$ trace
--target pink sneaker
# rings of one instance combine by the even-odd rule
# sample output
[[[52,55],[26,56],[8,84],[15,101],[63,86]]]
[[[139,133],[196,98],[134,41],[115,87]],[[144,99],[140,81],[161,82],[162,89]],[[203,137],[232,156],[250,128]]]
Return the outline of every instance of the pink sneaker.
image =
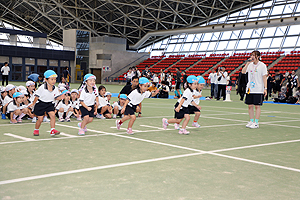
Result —
[[[78,135],[84,136],[85,134],[85,133],[84,129],[79,129]]]
[[[128,128],[127,130],[127,134],[132,135],[134,134],[132,130],[132,128]]]
[[[179,131],[179,135],[180,134],[188,135],[190,132],[185,129],[180,129]]]
[[[121,125],[119,122],[120,122],[120,120],[116,120],[116,126],[118,130],[120,129]]]
[[[163,127],[165,129],[167,129],[168,123],[167,121],[169,121],[165,118],[162,119]]]
[[[39,130],[34,130],[33,135],[35,136],[39,136]]]
[[[51,137],[52,136],[59,135],[60,133],[60,132],[54,129],[50,132]]]
[[[180,128],[179,124],[177,123],[174,124],[175,129],[179,130]]]
[[[193,121],[192,126],[199,128],[200,128],[200,125],[196,122],[194,122]]]
[[[87,127],[86,126],[83,128],[84,132],[86,132],[87,131]],[[78,123],[78,126],[81,130],[81,123]]]

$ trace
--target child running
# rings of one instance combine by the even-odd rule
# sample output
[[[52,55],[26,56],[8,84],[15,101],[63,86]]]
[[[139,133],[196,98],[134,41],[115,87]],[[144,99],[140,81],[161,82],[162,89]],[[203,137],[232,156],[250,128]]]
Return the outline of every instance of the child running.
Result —
[[[55,115],[54,100],[60,100],[64,98],[64,94],[60,95],[60,93],[55,85],[57,77],[57,74],[52,70],[47,70],[44,74],[45,79],[45,83],[39,87],[35,94],[35,98],[31,106],[34,106],[33,113],[37,116],[37,120],[35,125],[35,129],[33,133],[34,136],[39,136],[39,129],[43,120],[45,112],[50,116],[50,127],[51,125],[50,135],[53,136],[60,134],[60,132],[56,130],[55,129]]]
[[[142,102],[144,98],[149,98],[158,94],[159,90],[152,92],[147,91],[148,87],[149,87],[150,83],[148,79],[144,77],[143,77],[139,79],[139,84],[138,88],[132,91],[128,96],[123,108],[122,107],[121,113],[124,113],[124,117],[120,120],[116,120],[116,126],[119,131],[121,125],[126,121],[130,119],[129,123],[128,124],[127,134],[131,134],[130,135],[134,134],[132,130],[132,128],[133,124],[136,119],[135,112],[139,111],[138,105]]]
[[[87,130],[86,125],[92,122],[93,121],[93,117],[97,114],[97,109],[99,102],[99,95],[95,84],[96,78],[97,77],[92,74],[86,74],[84,77],[84,81],[81,87],[81,91],[79,99],[80,103],[80,108],[79,106],[83,119],[82,123],[78,123],[79,129],[80,127],[78,134],[80,135],[84,135]]]
[[[202,108],[194,102],[193,97],[193,93],[197,86],[197,84],[198,80],[196,76],[192,75],[187,78],[187,88],[182,95],[175,105],[175,116],[174,118],[169,120],[165,118],[162,119],[163,124],[163,128],[166,129],[170,122],[171,123],[176,123],[179,125],[181,121],[185,118],[182,127],[179,131],[179,134],[184,134],[186,135],[190,133],[190,132],[186,130],[186,127],[190,119],[189,111],[188,106],[191,104],[197,108],[199,110]]]

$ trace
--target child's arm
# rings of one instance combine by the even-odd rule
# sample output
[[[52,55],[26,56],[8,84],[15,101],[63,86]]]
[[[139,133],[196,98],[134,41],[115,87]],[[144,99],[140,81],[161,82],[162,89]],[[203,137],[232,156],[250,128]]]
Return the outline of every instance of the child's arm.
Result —
[[[40,98],[38,97],[36,95],[34,101],[27,107],[33,108],[31,107],[35,107],[34,106],[38,100]]]
[[[89,111],[91,111],[92,108],[87,106],[82,100],[80,103],[80,104]]]
[[[128,98],[127,100],[126,98],[126,102],[125,102],[123,107],[121,111],[122,115],[125,111],[126,107],[129,102]]]
[[[57,96],[53,99],[58,100],[63,100],[65,98],[65,94],[63,94],[58,96]]]
[[[179,104],[175,109],[176,112],[179,112],[181,107],[185,100],[186,99],[182,98]]]
[[[193,100],[191,103],[191,104],[200,110],[201,110],[201,106],[196,104]]]
[[[203,96],[201,94],[197,96],[193,95],[194,100],[195,99],[200,98]]]
[[[96,105],[94,109],[94,115],[98,114],[97,113],[97,111],[99,104],[99,100],[97,95],[96,97],[96,102],[95,103]]]
[[[156,90],[153,92],[151,92],[151,96],[153,97],[157,95],[159,92],[158,88],[157,90]]]

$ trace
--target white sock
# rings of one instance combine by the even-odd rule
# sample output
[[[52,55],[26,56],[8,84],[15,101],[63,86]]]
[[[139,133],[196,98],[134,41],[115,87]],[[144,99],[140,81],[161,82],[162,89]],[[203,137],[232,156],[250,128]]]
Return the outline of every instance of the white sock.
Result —
[[[18,119],[22,119],[22,117],[23,117],[27,114],[21,113],[18,118]]]
[[[61,112],[58,112],[59,119],[63,118],[63,114],[65,113]]]
[[[69,111],[67,114],[66,118],[70,118],[73,113],[72,111]]]
[[[16,119],[17,115],[13,114],[13,119]]]
[[[51,131],[55,129],[56,128],[51,128]]]
[[[44,119],[47,119],[47,116],[44,116]]]

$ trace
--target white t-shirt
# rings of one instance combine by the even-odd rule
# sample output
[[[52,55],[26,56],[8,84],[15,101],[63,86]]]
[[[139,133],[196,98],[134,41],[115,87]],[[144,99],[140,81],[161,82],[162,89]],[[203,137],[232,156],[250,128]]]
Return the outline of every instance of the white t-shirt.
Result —
[[[220,71],[218,78],[219,77],[221,76],[221,80],[217,82],[219,83],[218,84],[222,85],[226,85],[227,83],[227,79],[228,73],[225,71],[224,73],[222,72],[224,76],[224,78],[221,73]]]
[[[119,101],[118,101],[114,103],[113,102],[112,106],[114,109],[117,105],[118,109],[118,110],[122,110],[123,106],[121,106]]]
[[[8,66],[3,66],[1,69],[2,75],[9,75],[10,69],[10,67]]]
[[[109,105],[109,103],[106,97],[100,96],[100,94],[98,100],[99,98],[99,104],[98,108],[100,108],[104,106]]]
[[[217,84],[217,73],[210,73],[208,77],[209,80],[210,78],[211,83]]]
[[[79,109],[80,102],[78,101],[80,100],[74,100],[76,101],[71,101],[72,108],[75,109]]]
[[[14,101],[10,101],[7,107],[7,109],[6,113],[10,113],[13,112],[18,109],[22,109],[26,107],[26,106],[21,103],[20,106],[17,106],[16,102],[13,100]]]
[[[70,107],[72,107],[72,103],[70,100],[67,105],[66,103],[65,105],[65,101],[63,100],[59,102],[56,108],[56,110],[60,110],[58,109],[63,108],[65,113],[66,112],[67,112]]]
[[[259,61],[257,65],[253,65],[255,64],[253,62],[249,64],[246,72],[248,72],[248,82],[246,92],[248,92],[249,87],[250,89],[250,93],[253,94],[263,94],[264,92],[264,87],[263,76],[266,75],[267,75],[267,68],[265,64],[260,61]]]
[[[53,90],[51,92],[48,90],[48,86],[46,82],[45,84],[41,85],[38,89],[35,94],[35,96],[39,97],[39,100],[43,102],[54,102],[55,98],[60,95],[60,93],[57,87],[55,86],[53,86]]]
[[[79,99],[80,102],[84,102],[87,106],[91,106],[95,104],[96,97],[100,96],[99,95],[98,92],[96,88],[93,89],[95,90],[91,93],[90,94],[87,88],[88,87],[84,87],[81,92]],[[80,106],[82,106],[81,103]]]
[[[129,103],[127,104],[131,105],[129,104],[133,105],[137,105],[139,104],[144,100],[142,99],[147,98],[151,97],[151,92],[147,91],[143,93],[140,92],[140,89],[136,89],[132,91],[128,96]]]
[[[202,91],[198,91],[197,89],[193,91],[193,95],[196,96],[198,96],[202,94]],[[193,98],[193,100],[198,106],[200,102],[200,98]],[[194,106],[191,104],[190,104],[190,105]]]
[[[179,100],[178,98],[178,102],[179,104],[183,97],[185,99],[184,104],[183,102],[182,107],[186,107],[186,108],[190,105],[193,100],[193,91],[190,90],[192,89],[187,88],[182,95],[182,96]]]
[[[13,100],[13,98],[12,98],[7,94],[4,99],[3,102],[3,106],[5,106],[5,105]]]

